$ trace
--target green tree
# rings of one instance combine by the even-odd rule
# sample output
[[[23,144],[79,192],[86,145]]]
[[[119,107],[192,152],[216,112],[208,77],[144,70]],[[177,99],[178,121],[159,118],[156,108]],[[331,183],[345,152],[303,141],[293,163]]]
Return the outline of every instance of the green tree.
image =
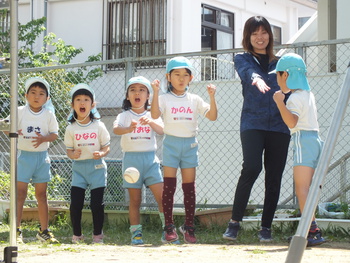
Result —
[[[19,68],[33,68],[69,64],[75,56],[83,52],[83,48],[76,48],[71,45],[67,45],[63,40],[59,38],[53,33],[49,33],[44,37],[43,46],[37,54],[33,51],[32,46],[37,43],[37,39],[47,30],[44,26],[46,21],[45,17],[39,19],[33,20],[24,25],[18,24],[18,37],[19,41],[18,54],[18,60]],[[56,116],[59,122],[61,134],[66,126],[66,118],[70,110],[69,91],[71,87],[78,83],[89,83],[103,75],[102,68],[97,66],[91,67],[84,67],[69,69],[62,69],[44,70],[40,72],[36,71],[28,73],[21,73],[19,76],[19,105],[25,104],[24,95],[24,83],[27,78],[35,76],[39,76],[45,78],[51,85],[51,95],[53,103],[56,109]],[[4,74],[0,76],[0,114],[2,118],[9,114],[9,76]],[[10,29],[0,28],[0,57],[10,57]],[[101,61],[101,54],[89,56],[87,62],[97,61]],[[6,10],[0,10],[0,19],[4,20],[6,16]]]

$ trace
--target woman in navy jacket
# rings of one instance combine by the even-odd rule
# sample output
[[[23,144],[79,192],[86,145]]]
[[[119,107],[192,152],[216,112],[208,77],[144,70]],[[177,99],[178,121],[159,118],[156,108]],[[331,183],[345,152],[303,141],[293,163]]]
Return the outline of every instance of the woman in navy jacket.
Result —
[[[273,53],[273,36],[269,22],[263,17],[259,16],[255,16],[248,19],[245,24],[243,35],[242,45],[246,52],[242,54],[237,54],[234,59],[235,67],[241,80],[243,91],[242,90],[244,101],[241,116],[240,132],[243,156],[243,163],[240,177],[236,189],[231,219],[225,232],[223,238],[229,240],[236,240],[245,209],[249,200],[251,190],[262,169],[264,163],[265,175],[265,195],[261,226],[259,233],[259,238],[261,242],[269,242],[272,240],[271,231],[272,222],[279,198],[281,182],[287,156],[290,139],[290,133],[288,128],[284,123],[278,109],[273,100],[273,94],[280,89],[277,83],[276,74],[268,74],[275,69],[278,59]]]

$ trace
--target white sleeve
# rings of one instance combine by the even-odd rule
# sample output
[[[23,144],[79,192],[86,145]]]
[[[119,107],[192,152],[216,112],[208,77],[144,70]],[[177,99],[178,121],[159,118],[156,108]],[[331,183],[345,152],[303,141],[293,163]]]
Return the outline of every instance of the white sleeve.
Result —
[[[293,94],[294,96],[291,95],[288,99],[286,105],[287,109],[293,114],[294,114],[299,117],[302,111],[303,106],[302,102],[299,97],[295,94]]]
[[[125,127],[124,123],[125,117],[125,113],[123,112],[119,114],[118,114],[114,122],[113,123],[113,128],[117,127],[117,126],[121,127]]]
[[[73,124],[69,124],[66,129],[64,139],[64,143],[67,149],[73,150],[74,148],[74,134],[72,134],[72,132],[71,125]]]
[[[106,146],[110,144],[110,135],[104,123],[100,121],[99,128],[99,134],[100,138],[99,138],[101,146],[101,148]]]

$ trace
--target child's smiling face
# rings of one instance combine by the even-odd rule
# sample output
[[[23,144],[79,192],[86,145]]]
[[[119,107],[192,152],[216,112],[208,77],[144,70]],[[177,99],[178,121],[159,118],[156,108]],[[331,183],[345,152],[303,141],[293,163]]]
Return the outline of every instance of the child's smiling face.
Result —
[[[89,115],[91,110],[93,107],[93,103],[89,95],[78,95],[74,97],[73,104],[72,106],[77,115],[78,119],[79,120],[83,119],[88,115]]]

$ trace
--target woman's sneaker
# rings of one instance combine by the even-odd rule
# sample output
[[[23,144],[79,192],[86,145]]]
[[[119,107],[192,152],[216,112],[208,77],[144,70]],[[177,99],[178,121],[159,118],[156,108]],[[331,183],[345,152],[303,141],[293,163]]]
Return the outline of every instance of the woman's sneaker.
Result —
[[[45,229],[47,230],[39,231],[37,235],[36,234],[37,239],[43,242],[52,243],[58,243],[60,242],[56,239],[55,238],[51,231],[49,229]]]
[[[234,241],[237,239],[239,228],[240,230],[240,226],[239,222],[229,222],[228,226],[224,234],[223,233],[223,238],[227,240]]]
[[[104,234],[102,233],[98,235],[93,235],[92,240],[92,244],[103,244],[104,242],[103,243]]]
[[[73,235],[72,238],[72,243],[74,244],[78,244],[84,242],[84,235],[80,235],[80,236]]]
[[[191,244],[195,244],[197,241],[197,240],[194,233],[195,232],[195,228],[191,226],[183,225],[179,228],[179,229],[182,234],[183,234],[185,243]]]
[[[131,244],[134,245],[143,245],[144,243],[142,239],[142,231],[138,230],[137,230],[133,232],[131,239]]]
[[[258,235],[260,242],[271,242],[273,241],[271,233],[271,229],[266,227],[262,227],[261,230],[260,230]]]
[[[177,240],[178,240],[178,236],[176,232],[176,228],[173,224],[169,224],[164,227],[165,237],[166,242],[173,242]]]

